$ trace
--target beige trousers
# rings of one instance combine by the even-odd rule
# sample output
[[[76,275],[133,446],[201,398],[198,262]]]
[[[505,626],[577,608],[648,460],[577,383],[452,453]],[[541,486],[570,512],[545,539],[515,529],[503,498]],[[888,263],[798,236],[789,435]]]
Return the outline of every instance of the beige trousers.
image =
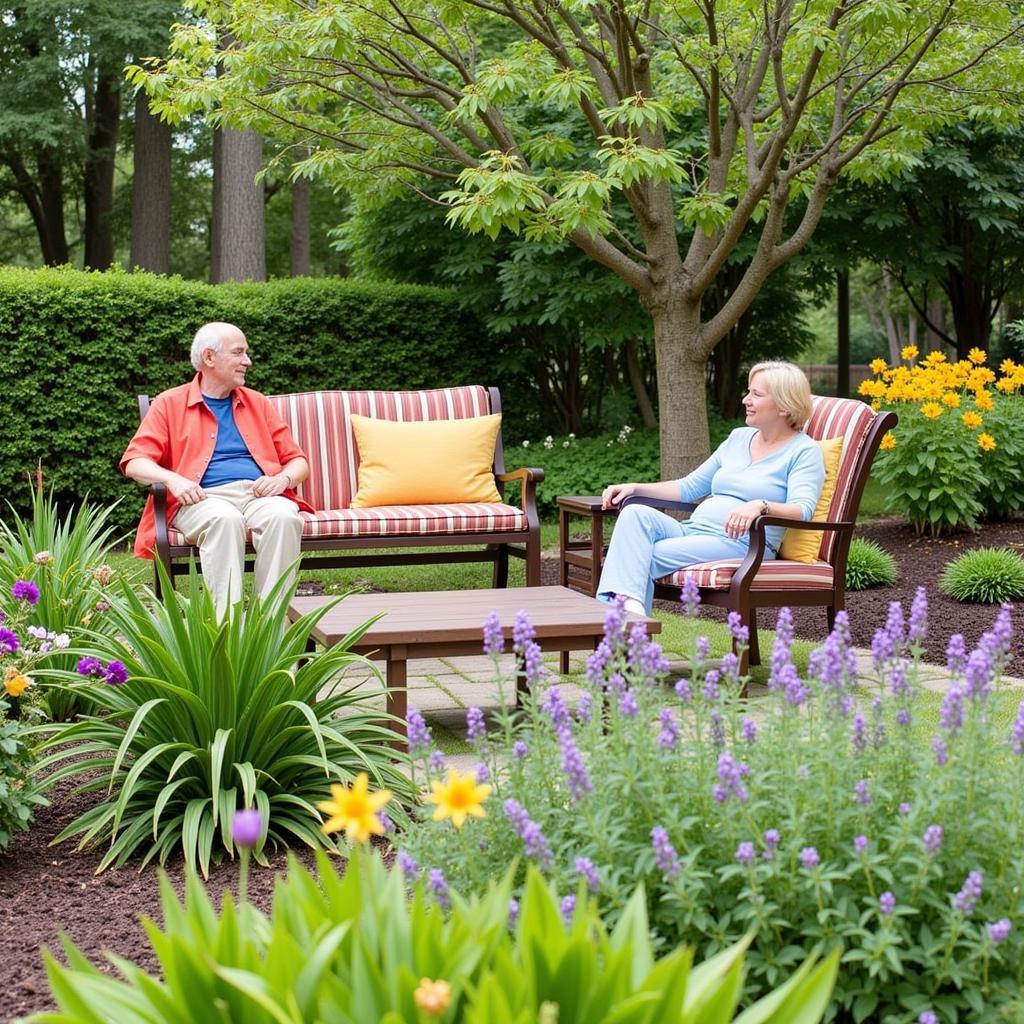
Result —
[[[219,617],[242,596],[246,530],[251,531],[255,551],[254,582],[256,594],[263,598],[299,556],[302,520],[295,502],[281,496],[257,497],[252,494],[252,481],[237,481],[205,489],[206,498],[192,506],[179,506],[173,525],[198,547],[204,579],[212,595]]]

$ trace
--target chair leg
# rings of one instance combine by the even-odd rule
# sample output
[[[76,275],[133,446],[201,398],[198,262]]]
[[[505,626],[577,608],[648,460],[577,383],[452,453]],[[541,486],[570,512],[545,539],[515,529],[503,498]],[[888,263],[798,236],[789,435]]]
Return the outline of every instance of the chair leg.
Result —
[[[499,545],[495,553],[495,556],[492,579],[492,586],[496,589],[503,589],[508,587],[508,571],[509,561],[508,548],[504,545]]]
[[[749,641],[748,656],[750,665],[761,665],[759,650],[756,609],[751,607],[745,619],[749,629]]]

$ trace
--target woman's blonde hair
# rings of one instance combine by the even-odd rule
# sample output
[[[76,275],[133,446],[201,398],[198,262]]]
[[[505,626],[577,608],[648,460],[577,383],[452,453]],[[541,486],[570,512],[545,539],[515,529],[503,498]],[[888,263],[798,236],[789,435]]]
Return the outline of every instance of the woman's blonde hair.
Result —
[[[748,374],[748,387],[756,374],[762,375],[764,384],[776,404],[785,414],[790,425],[796,429],[801,429],[810,417],[812,410],[812,399],[808,379],[802,370],[792,363],[781,361],[765,361],[751,367]]]

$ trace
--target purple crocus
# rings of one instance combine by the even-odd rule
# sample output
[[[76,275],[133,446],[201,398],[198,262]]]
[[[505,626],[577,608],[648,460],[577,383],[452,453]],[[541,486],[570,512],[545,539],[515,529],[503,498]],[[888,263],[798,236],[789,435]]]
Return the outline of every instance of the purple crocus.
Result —
[[[811,845],[802,849],[800,853],[800,860],[803,867],[807,870],[811,870],[817,867],[820,863],[820,856],[816,848]]]
[[[232,820],[231,834],[233,845],[245,849],[254,848],[258,843],[263,831],[263,821],[261,813],[255,808],[235,810]]]
[[[483,651],[486,656],[496,657],[503,652],[505,641],[497,612],[492,611],[484,621],[483,630]]]
[[[892,914],[896,905],[896,899],[894,895],[891,891],[884,891],[879,898],[879,907],[880,913],[887,916]]]
[[[984,880],[983,875],[980,871],[975,870],[970,872],[965,880],[961,889],[953,899],[953,909],[966,917],[972,914],[983,891]]]
[[[657,866],[665,880],[672,881],[681,873],[682,867],[677,854],[669,839],[667,831],[659,826],[655,826],[651,831],[650,835]]]
[[[15,600],[21,601],[33,606],[37,604],[40,594],[38,586],[33,582],[29,580],[18,580],[11,586],[11,594]]]

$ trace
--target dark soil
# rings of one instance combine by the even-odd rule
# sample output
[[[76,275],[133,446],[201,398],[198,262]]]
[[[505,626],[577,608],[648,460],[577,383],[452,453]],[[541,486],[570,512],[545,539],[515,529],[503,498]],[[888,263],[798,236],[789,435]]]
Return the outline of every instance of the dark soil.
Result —
[[[58,950],[60,932],[67,932],[90,960],[113,974],[102,953],[108,949],[155,972],[157,965],[137,919],[143,914],[161,920],[156,871],[150,867],[140,874],[133,866],[94,875],[101,853],[76,853],[69,843],[51,849],[49,843],[74,816],[84,810],[94,797],[74,797],[66,784],[52,794],[52,806],[40,812],[30,833],[16,835],[6,855],[0,855],[0,963],[5,964],[5,982],[0,1004],[0,1019],[5,1021],[53,1007],[40,954],[42,947]],[[929,660],[941,663],[950,634],[962,632],[970,649],[993,621],[995,607],[962,605],[941,596],[936,583],[943,567],[961,552],[977,546],[1010,547],[1024,552],[1024,518],[1013,522],[986,526],[982,534],[961,534],[938,540],[917,536],[902,522],[880,521],[858,529],[858,535],[875,541],[896,557],[900,575],[895,586],[846,595],[855,644],[868,647],[874,630],[884,622],[890,601],[899,600],[908,612],[917,585],[925,585],[929,600]],[[252,867],[249,890],[253,903],[268,908],[276,874],[285,868],[285,854],[273,856],[270,870]],[[825,617],[823,609],[797,609],[794,616],[797,635],[816,640],[825,637]],[[238,865],[230,861],[212,868],[208,889],[214,894],[237,889]],[[1012,673],[1024,676],[1024,617],[1016,611]],[[558,583],[558,562],[548,558],[542,568],[544,583]],[[180,861],[169,866],[169,877],[180,894],[184,869]],[[761,612],[759,626],[773,629],[776,615],[770,611]],[[310,864],[313,856],[303,850],[295,852],[304,863]],[[718,609],[705,608],[700,614],[722,618]]]

